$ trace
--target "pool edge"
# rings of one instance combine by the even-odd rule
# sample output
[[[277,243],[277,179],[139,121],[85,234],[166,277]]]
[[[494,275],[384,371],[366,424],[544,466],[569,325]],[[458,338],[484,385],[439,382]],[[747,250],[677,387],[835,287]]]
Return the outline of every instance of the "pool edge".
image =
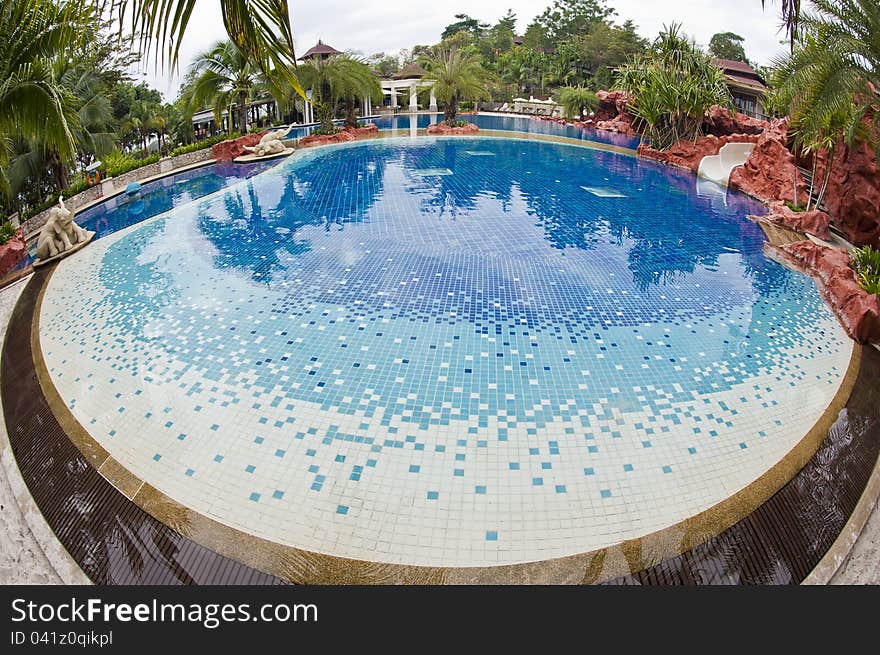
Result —
[[[862,349],[855,343],[846,373],[833,399],[809,432],[783,458],[751,484],[707,510],[667,528],[608,548],[554,559],[486,567],[435,567],[382,563],[339,557],[281,545],[237,530],[183,506],[145,482],[133,483],[137,490],[130,494],[119,488],[132,484],[133,474],[112,479],[99,470],[108,462],[108,454],[75,419],[57,394],[46,370],[39,344],[39,316],[43,296],[55,266],[43,278],[34,307],[30,333],[33,361],[39,386],[56,418],[70,439],[108,483],[141,509],[180,534],[215,552],[272,575],[296,582],[339,583],[564,583],[588,583],[605,582],[644,570],[660,562],[683,554],[741,521],[788,483],[816,453],[850,396],[859,373]]]

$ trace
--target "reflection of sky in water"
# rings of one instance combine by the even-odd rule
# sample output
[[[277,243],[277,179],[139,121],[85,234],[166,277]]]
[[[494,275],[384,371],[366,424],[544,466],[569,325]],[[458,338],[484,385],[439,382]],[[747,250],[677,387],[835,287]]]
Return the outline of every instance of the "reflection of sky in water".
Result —
[[[605,131],[578,128],[550,121],[539,120],[526,117],[483,115],[463,115],[459,119],[474,123],[482,130],[515,131],[558,136],[591,141],[633,149],[638,146],[640,139],[636,137]],[[401,115],[377,117],[360,121],[364,123],[374,123],[382,131],[392,132],[396,136],[405,136],[410,133],[415,121],[415,130],[425,129],[430,125],[443,120],[442,115],[422,114],[412,115]],[[294,127],[288,134],[288,138],[301,138],[312,133],[318,126]]]
[[[75,221],[85,229],[96,232],[96,240],[134,224],[217,191],[225,187],[258,174],[278,164],[278,159],[246,164],[237,164],[230,162],[206,165],[143,184],[139,192],[130,196],[124,193],[112,197],[87,209],[75,213]],[[22,268],[32,263],[36,253],[36,240],[30,246],[29,256],[16,268]]]
[[[214,379],[229,374],[343,411],[372,392],[389,417],[402,411],[401,399],[410,397],[413,422],[429,419],[417,407],[452,402],[475,414],[480,403],[519,416],[549,396],[555,407],[574,397],[586,406],[613,388],[636,406],[634,386],[677,386],[679,397],[689,400],[690,392],[726,388],[774,361],[781,349],[805,338],[826,313],[810,282],[763,258],[761,230],[743,217],[761,206],[744,196],[697,193],[693,175],[605,152],[546,143],[489,139],[447,139],[436,141],[369,143],[302,154],[251,181],[143,227],[113,245],[105,256],[101,279],[110,291],[102,309],[117,314],[113,323],[132,330]],[[214,343],[224,343],[223,367],[216,366],[217,352],[194,341],[212,333]],[[345,372],[344,387],[330,385],[331,371]],[[453,174],[418,174],[445,168]],[[583,187],[616,191],[598,195]],[[771,332],[757,323],[785,328]]]

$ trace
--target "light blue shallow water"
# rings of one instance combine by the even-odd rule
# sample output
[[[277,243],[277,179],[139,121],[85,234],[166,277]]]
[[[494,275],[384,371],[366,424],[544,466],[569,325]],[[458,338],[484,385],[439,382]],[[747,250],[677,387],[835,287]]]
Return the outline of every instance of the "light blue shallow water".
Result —
[[[745,196],[699,185],[691,174],[603,150],[526,139],[425,137],[374,140],[303,151],[261,174],[105,238],[60,264],[43,296],[40,343],[54,384],[76,417],[114,457],[140,477],[185,505],[270,540],[345,557],[399,563],[464,566],[532,561],[580,553],[647,534],[703,511],[761,476],[803,437],[832,398],[849,361],[850,345],[809,280],[764,258],[762,231],[744,216],[763,208]]]

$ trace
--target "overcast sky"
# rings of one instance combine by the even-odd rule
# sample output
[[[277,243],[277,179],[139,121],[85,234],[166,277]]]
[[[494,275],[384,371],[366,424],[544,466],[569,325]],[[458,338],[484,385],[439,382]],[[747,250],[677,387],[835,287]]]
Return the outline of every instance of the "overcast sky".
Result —
[[[532,19],[550,5],[553,0],[493,0],[440,2],[420,0],[402,0],[398,2],[386,0],[290,0],[296,51],[298,57],[320,39],[340,50],[356,50],[367,56],[382,51],[391,53],[418,44],[438,43],[443,28],[454,20],[455,13],[466,13],[485,22],[494,23],[511,7],[518,17],[517,30],[521,34]],[[617,9],[616,23],[632,18],[641,36],[649,38],[656,36],[663,24],[675,21],[683,24],[684,31],[705,46],[715,32],[731,31],[745,37],[744,49],[751,61],[763,64],[785,49],[781,42],[784,36],[779,29],[778,0],[769,0],[764,11],[759,0],[666,0],[609,0],[608,5]],[[181,51],[181,71],[185,69],[194,55],[225,36],[218,0],[198,0]],[[157,71],[152,63],[142,66],[140,77],[163,93],[169,102],[176,96],[179,76],[172,71]]]

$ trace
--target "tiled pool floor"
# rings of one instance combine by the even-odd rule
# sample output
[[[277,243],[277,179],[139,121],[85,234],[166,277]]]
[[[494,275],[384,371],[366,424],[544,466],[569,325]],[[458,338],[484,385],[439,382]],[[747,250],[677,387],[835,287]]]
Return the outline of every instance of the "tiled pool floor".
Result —
[[[673,172],[608,153],[549,144],[474,139],[357,145],[301,156],[240,185],[104,238],[56,268],[43,299],[39,340],[53,384],[81,425],[128,470],[174,499],[218,521],[283,545],[370,561],[438,566],[478,566],[541,560],[595,550],[662,529],[712,507],[754,481],[786,456],[825,411],[846,372],[853,347],[808,281],[762,258],[759,228],[742,218],[748,204],[732,196],[721,209],[703,201]]]

